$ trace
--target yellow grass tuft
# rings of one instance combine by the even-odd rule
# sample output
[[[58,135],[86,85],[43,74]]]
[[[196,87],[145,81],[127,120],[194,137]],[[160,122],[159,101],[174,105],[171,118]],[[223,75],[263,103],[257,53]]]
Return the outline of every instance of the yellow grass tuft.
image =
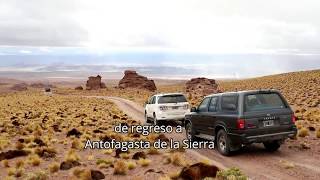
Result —
[[[10,167],[9,162],[8,160],[3,160],[2,162],[4,167],[6,168]]]
[[[208,159],[204,159],[202,160],[201,161],[201,162],[207,165],[212,165],[211,161]]]
[[[178,179],[180,175],[180,171],[173,171],[174,172],[171,172],[167,175],[172,179]]]
[[[141,158],[138,160],[138,164],[139,164],[143,167],[149,166],[149,165],[151,162],[151,160],[147,159]]]
[[[18,160],[16,163],[15,167],[18,168],[22,168],[24,165],[24,161],[22,160]]]
[[[4,149],[5,148],[9,145],[9,141],[1,137],[0,138],[0,150]]]
[[[52,173],[58,172],[60,167],[59,163],[55,162],[49,165],[49,171]]]
[[[164,177],[161,177],[157,180],[173,180],[168,176],[162,176]]]
[[[103,154],[109,155],[107,154],[112,154],[113,150],[111,149],[107,149],[103,151]]]
[[[320,127],[316,132],[316,137],[319,138],[320,138]]]
[[[36,172],[32,172],[26,175],[28,176],[24,179],[27,180],[47,180],[49,178],[46,172],[44,171],[38,171]]]
[[[122,160],[118,160],[120,161],[115,162],[114,167],[114,174],[120,175],[124,175],[126,174],[128,169],[127,164]]]
[[[29,161],[29,165],[30,164],[33,166],[39,166],[41,162],[41,160],[39,156],[37,155],[33,155],[29,156],[28,163]]]
[[[155,155],[160,154],[159,150],[153,147],[148,150],[148,154],[153,155]]]
[[[71,144],[71,148],[76,149],[81,149],[82,147],[82,142],[81,144],[80,140],[76,139],[74,139]]]
[[[66,140],[62,140],[62,144],[67,145],[68,143],[69,142],[65,139]]]
[[[115,159],[109,158],[105,160],[103,159],[97,159],[96,163],[97,165],[104,164],[113,164],[114,160]]]
[[[80,175],[84,170],[80,168],[74,168],[72,172],[73,175],[77,177],[80,177]]]
[[[171,154],[171,158],[170,156],[172,164],[178,166],[185,166],[187,164],[185,159],[183,155],[180,153],[176,152],[176,153]]]
[[[80,177],[80,180],[92,180],[91,174],[91,170],[84,170],[80,175],[79,179]]]
[[[279,161],[282,166],[286,169],[290,169],[295,167],[295,165],[291,162],[285,160],[281,160]]]
[[[16,171],[16,168],[10,168],[6,170],[8,171],[7,172],[8,176],[14,176]]]
[[[306,128],[305,127],[301,128],[298,132],[298,136],[301,137],[305,137],[309,135],[309,130]]]
[[[107,168],[111,166],[114,162],[114,159],[110,158],[109,158],[105,160],[103,159],[98,159],[96,162],[96,163],[100,169]]]
[[[91,161],[94,160],[94,155],[89,155],[88,157],[87,155],[87,160]]]
[[[125,159],[129,159],[130,157],[131,156],[127,153],[122,153],[118,156],[120,156],[120,158]]]
[[[127,164],[129,170],[135,169],[137,165],[134,161],[128,161]]]
[[[23,176],[23,175],[25,171],[23,168],[10,168],[7,170],[8,176],[20,177]]]
[[[65,157],[65,161],[69,162],[73,162],[81,160],[80,159],[80,158],[77,154],[74,149],[71,149],[67,154]]]
[[[17,179],[11,176],[7,176],[2,180],[15,180]]]
[[[91,180],[91,171],[89,170],[84,169],[80,168],[74,168],[73,172],[72,173],[73,175],[79,179],[84,180]]]

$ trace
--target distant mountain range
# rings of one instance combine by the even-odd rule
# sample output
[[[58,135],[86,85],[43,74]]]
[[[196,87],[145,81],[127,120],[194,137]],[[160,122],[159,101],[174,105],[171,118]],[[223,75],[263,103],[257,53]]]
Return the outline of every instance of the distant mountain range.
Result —
[[[183,67],[161,66],[126,66],[104,65],[48,65],[44,66],[42,65],[40,66],[30,66],[18,67],[14,69],[9,68],[5,69],[5,68],[0,69],[0,77],[13,78],[15,79],[30,80],[46,79],[50,80],[82,80],[87,78],[88,76],[100,74],[107,79],[118,79],[122,78],[124,71],[129,69],[134,70],[138,72],[151,78],[170,79],[189,79],[194,77],[203,76],[208,76],[208,72],[201,69],[197,69],[192,67]],[[217,74],[214,76],[219,79],[233,79],[237,77],[233,72],[228,76]],[[213,75],[210,74],[211,78]]]

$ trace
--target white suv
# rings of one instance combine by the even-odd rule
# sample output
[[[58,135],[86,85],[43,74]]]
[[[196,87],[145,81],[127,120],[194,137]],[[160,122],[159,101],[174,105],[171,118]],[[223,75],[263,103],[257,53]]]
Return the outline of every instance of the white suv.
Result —
[[[184,121],[185,115],[186,113],[190,112],[189,105],[184,95],[180,93],[168,93],[166,94],[158,94],[153,96],[149,98],[145,105],[145,119],[148,124],[151,120],[152,121],[154,125],[158,125],[160,121]]]

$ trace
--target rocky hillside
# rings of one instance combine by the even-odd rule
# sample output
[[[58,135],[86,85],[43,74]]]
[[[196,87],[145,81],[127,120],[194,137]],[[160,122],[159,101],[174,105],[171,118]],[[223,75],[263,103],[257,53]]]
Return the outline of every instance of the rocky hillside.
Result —
[[[231,91],[252,89],[267,88],[272,88],[280,90],[284,95],[290,103],[292,105],[307,107],[320,107],[320,98],[319,100],[320,94],[320,70],[315,70],[313,71],[309,71],[295,72],[276,75],[268,76],[257,78],[243,80],[231,81],[227,82],[223,81],[218,83],[221,85],[222,91]]]

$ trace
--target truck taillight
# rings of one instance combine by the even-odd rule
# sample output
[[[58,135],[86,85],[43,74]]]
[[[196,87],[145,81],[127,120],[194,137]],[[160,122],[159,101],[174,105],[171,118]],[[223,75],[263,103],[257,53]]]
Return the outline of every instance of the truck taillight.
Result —
[[[237,122],[237,128],[240,129],[244,129],[245,127],[245,120],[243,119],[238,119]]]
[[[295,124],[296,120],[296,118],[294,114],[292,114],[291,119],[292,123]]]

